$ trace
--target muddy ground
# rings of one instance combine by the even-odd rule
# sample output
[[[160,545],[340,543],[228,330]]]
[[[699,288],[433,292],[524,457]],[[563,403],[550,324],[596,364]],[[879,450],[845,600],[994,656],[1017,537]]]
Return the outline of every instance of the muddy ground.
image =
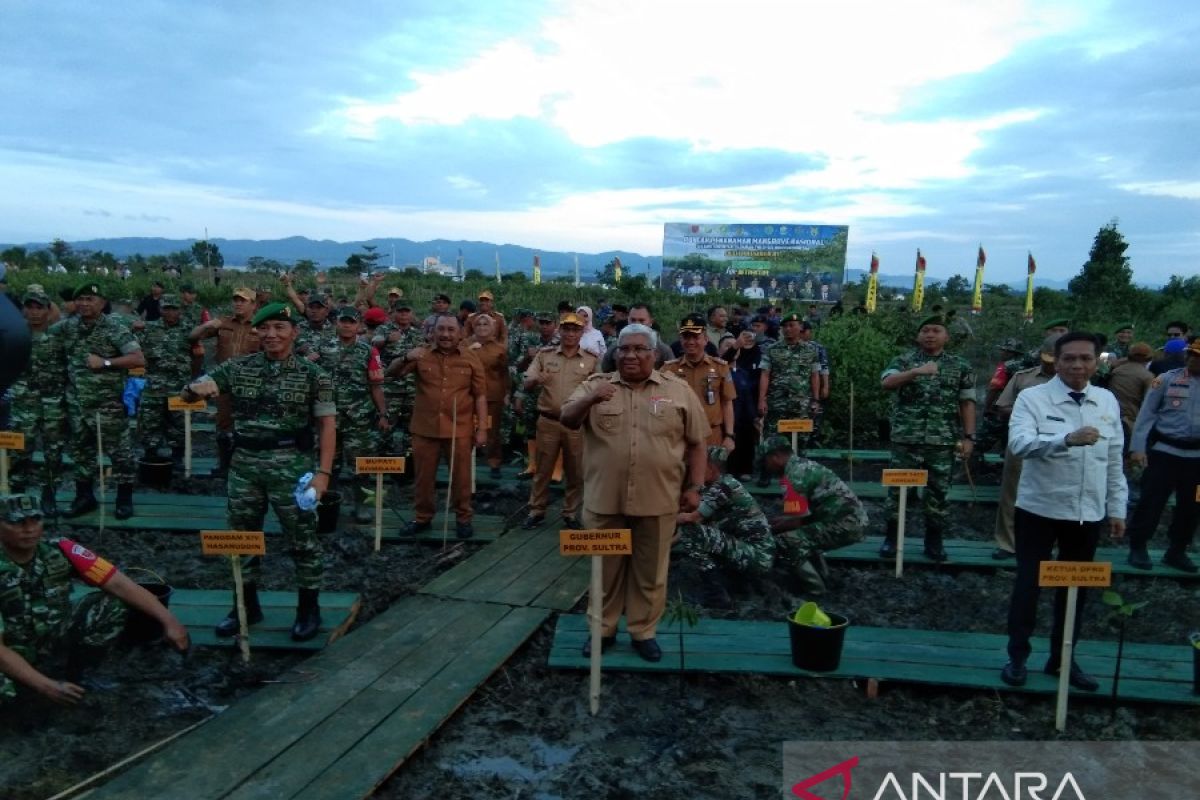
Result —
[[[608,675],[600,716],[589,716],[584,672],[551,671],[545,666],[554,624],[552,618],[378,793],[383,798],[642,798],[652,791],[659,797],[778,797],[783,740],[1038,740],[1054,738],[1052,701],[1044,697],[887,684],[874,700],[852,681],[730,676],[689,676],[682,686],[675,675]],[[186,659],[158,646],[122,646],[88,680],[89,693],[81,707],[64,709],[37,702],[0,712],[0,798],[45,798],[220,710],[271,681],[305,679],[303,655],[260,652],[246,668],[233,651],[196,648]],[[835,567],[822,605],[864,625],[1003,633],[1012,572],[910,570],[900,583],[883,567]],[[360,591],[364,596],[361,624],[474,550],[471,545],[445,558],[432,546],[393,544],[374,557],[366,531],[348,529],[326,537],[327,589]],[[198,557],[193,537],[175,533],[78,530],[75,536],[124,566],[151,566],[178,587],[221,588],[229,585],[225,561]],[[1113,712],[1104,701],[1074,703],[1067,738],[1093,740],[1200,739],[1200,719],[1193,709],[1132,704]],[[1130,600],[1151,601],[1128,625],[1129,640],[1181,644],[1196,623],[1197,587],[1168,580],[1115,578],[1115,588]],[[766,620],[780,619],[802,600],[779,574],[737,588],[733,611],[704,610],[704,615]],[[953,536],[989,540],[995,506],[955,506]],[[523,488],[478,493],[477,510],[520,516]],[[697,595],[695,571],[678,561],[672,565],[671,590]],[[290,561],[269,559],[264,588],[290,588]],[[1112,639],[1095,604],[1083,636]],[[174,489],[219,494],[223,486],[204,478]],[[876,478],[880,465],[855,465],[857,480]],[[1049,596],[1043,598],[1040,635],[1048,634]],[[879,531],[880,507],[869,502],[873,531]]]

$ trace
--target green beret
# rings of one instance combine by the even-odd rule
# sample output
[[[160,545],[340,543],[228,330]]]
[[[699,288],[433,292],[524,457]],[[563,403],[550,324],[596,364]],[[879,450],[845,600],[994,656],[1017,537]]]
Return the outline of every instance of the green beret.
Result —
[[[0,495],[0,515],[4,522],[17,523],[29,517],[42,517],[42,512],[38,495],[31,493],[9,494]]]
[[[361,315],[357,308],[350,306],[342,306],[337,310],[336,319],[340,320],[344,318],[351,319],[357,321],[361,321]]]
[[[709,462],[722,467],[726,464],[729,454],[727,449],[721,446],[709,446],[707,449],[707,457]]]
[[[948,326],[945,317],[941,314],[932,314],[920,320],[917,326],[918,331],[922,328],[928,325],[936,325],[944,328]]]
[[[88,282],[77,287],[74,292],[72,299],[78,299],[85,296],[92,296],[105,297],[104,293],[99,285],[93,282]]]
[[[1070,327],[1070,322],[1069,318],[1057,318],[1047,321],[1043,326],[1043,330],[1055,327]]]
[[[178,309],[182,307],[179,298],[173,294],[163,294],[160,299],[160,308],[174,308]]]
[[[805,321],[801,314],[797,312],[792,312],[783,316],[780,320],[780,325],[789,322],[795,322],[802,323]]]
[[[1134,324],[1131,322],[1122,322],[1117,325],[1114,329],[1114,333],[1118,333],[1124,330],[1134,331]]]
[[[256,327],[266,322],[276,320],[296,323],[294,309],[290,303],[287,304],[278,302],[267,304],[256,313],[252,319],[252,326]]]

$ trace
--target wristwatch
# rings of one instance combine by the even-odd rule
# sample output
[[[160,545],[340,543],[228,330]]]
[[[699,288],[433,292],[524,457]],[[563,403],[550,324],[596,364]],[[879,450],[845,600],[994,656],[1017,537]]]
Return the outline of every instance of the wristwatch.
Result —
[[[108,369],[112,367],[112,363],[110,359],[104,359],[102,365],[104,369]]]

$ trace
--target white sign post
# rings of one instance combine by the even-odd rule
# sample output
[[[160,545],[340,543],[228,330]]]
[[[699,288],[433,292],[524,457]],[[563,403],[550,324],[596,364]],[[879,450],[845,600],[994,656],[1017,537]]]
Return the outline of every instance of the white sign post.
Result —
[[[374,474],[376,478],[375,485],[375,552],[379,552],[381,548],[382,535],[383,487],[383,474],[394,474],[405,473],[405,459],[401,457],[356,457],[356,474]]]
[[[909,487],[922,487],[927,485],[928,470],[884,469],[882,473],[882,485],[886,487],[891,486],[899,487],[900,492],[898,508],[895,575],[900,578],[903,573],[903,567],[907,505],[907,495]]]
[[[207,403],[203,400],[188,402],[177,396],[168,397],[168,411],[182,411],[184,415],[184,477],[189,479],[192,475],[192,412],[207,410]]]
[[[1086,562],[1042,561],[1039,566],[1039,587],[1067,588],[1067,595],[1062,647],[1059,656],[1059,674],[1055,726],[1057,731],[1065,731],[1071,667],[1073,663],[1073,649],[1074,625],[1080,587],[1107,587],[1111,585],[1111,562]]]
[[[249,635],[245,604],[243,579],[240,561],[241,556],[265,555],[265,534],[261,531],[245,531],[228,530],[224,531],[201,531],[202,555],[226,555],[230,557],[235,586],[236,607],[239,624],[239,645],[244,663],[250,663]]]

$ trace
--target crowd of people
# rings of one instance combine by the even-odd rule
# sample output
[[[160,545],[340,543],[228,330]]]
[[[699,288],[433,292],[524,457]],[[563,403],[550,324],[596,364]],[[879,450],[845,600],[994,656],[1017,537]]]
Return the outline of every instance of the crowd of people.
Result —
[[[513,453],[525,457],[530,485],[524,529],[546,524],[555,474],[563,476],[562,526],[570,528],[631,528],[634,555],[605,558],[602,647],[612,646],[622,614],[636,652],[651,662],[662,658],[655,632],[664,612],[669,554],[676,547],[702,574],[706,605],[731,608],[730,579],[782,568],[801,594],[820,594],[828,571],[821,553],[863,539],[869,522],[861,501],[835,473],[804,456],[808,435],[796,447],[777,432],[783,420],[812,420],[817,431],[832,388],[829,353],[815,339],[821,314],[713,306],[672,323],[656,319],[649,304],[584,306],[563,301],[553,312],[513,308],[511,319],[500,312],[490,289],[458,305],[441,293],[419,315],[396,286],[377,299],[382,281],[364,281],[353,298],[297,286],[285,275],[278,300],[250,287],[233,288],[228,313],[209,315],[186,285],[175,295],[159,284],[135,308],[108,303],[104,284],[86,281],[56,303],[36,284],[19,297],[34,343],[30,365],[10,391],[11,428],[37,442],[18,457],[0,535],[0,675],[48,694],[32,665],[54,638],[102,645],[97,635],[66,636],[72,612],[57,587],[41,588],[43,604],[33,603],[22,577],[38,559],[63,562],[44,573],[59,580],[81,571],[59,539],[43,547],[41,521],[58,513],[56,493],[69,451],[75,491],[65,516],[78,517],[99,507],[93,482],[99,441],[113,468],[116,518],[132,517],[136,454],[133,419],[144,454],[179,457],[183,438],[168,399],[209,400],[216,405],[219,468],[227,477],[229,528],[260,531],[268,505],[277,513],[295,568],[298,597],[293,639],[308,640],[320,629],[321,548],[312,506],[298,501],[336,488],[349,497],[358,523],[373,518],[353,462],[360,456],[403,455],[409,459],[413,499],[407,535],[430,529],[437,505],[437,468],[447,462],[456,536],[473,537],[472,472],[476,455],[495,478]],[[892,465],[929,472],[922,508],[925,556],[944,563],[950,524],[946,493],[955,461],[975,456],[976,443],[1005,452],[994,557],[1016,562],[1004,681],[1022,684],[1036,608],[1038,563],[1057,547],[1061,558],[1091,559],[1103,528],[1119,538],[1125,530],[1127,469],[1145,467],[1142,496],[1130,524],[1130,564],[1151,568],[1147,545],[1172,488],[1177,502],[1164,564],[1194,573],[1187,551],[1196,522],[1200,446],[1200,345],[1176,322],[1159,354],[1122,324],[1111,342],[1053,319],[1037,351],[1006,341],[978,415],[975,373],[968,361],[948,351],[951,322],[938,313],[915,321],[913,347],[893,357],[880,375],[880,390],[894,396],[890,433]],[[263,619],[258,597],[261,560],[244,559],[246,613],[251,625]],[[784,512],[768,517],[745,482],[767,486],[778,479]],[[896,557],[897,508],[893,497],[885,508],[881,557]],[[217,636],[233,636],[240,629],[236,607],[215,625]],[[1072,684],[1094,689],[1094,680],[1071,664]],[[143,603],[119,582],[111,593],[135,606]],[[50,608],[34,626],[28,608]],[[170,627],[171,641],[186,647],[186,635]],[[131,393],[129,376],[136,371],[145,382]]]

